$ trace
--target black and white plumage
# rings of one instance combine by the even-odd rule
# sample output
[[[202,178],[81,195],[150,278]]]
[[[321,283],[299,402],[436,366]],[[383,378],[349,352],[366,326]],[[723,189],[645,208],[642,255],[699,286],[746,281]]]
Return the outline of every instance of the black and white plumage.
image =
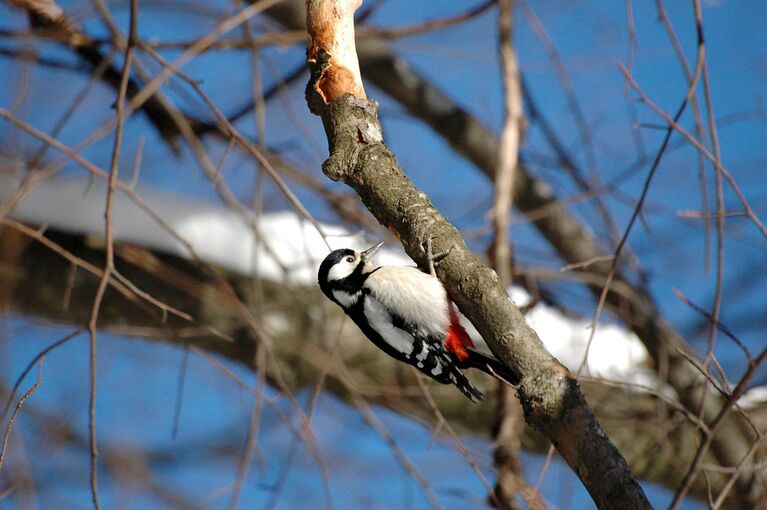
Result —
[[[319,285],[324,294],[344,310],[371,341],[390,356],[414,366],[429,377],[443,384],[453,384],[472,400],[481,400],[484,396],[465,376],[462,369],[474,367],[515,384],[518,379],[497,359],[475,350],[473,343],[459,322],[456,311],[443,286],[436,276],[420,271],[417,267],[375,266],[370,262],[384,243],[380,243],[360,253],[350,249],[341,249],[331,252],[320,265],[318,276]]]

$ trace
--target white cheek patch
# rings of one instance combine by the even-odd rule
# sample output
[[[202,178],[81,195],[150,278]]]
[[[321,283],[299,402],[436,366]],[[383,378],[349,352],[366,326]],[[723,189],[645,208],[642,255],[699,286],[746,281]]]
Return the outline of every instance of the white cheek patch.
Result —
[[[358,292],[353,294],[343,291],[334,290],[332,292],[333,296],[344,308],[348,308],[352,306],[357,302],[360,297],[362,293]]]
[[[399,352],[408,357],[412,355],[414,344],[413,338],[403,330],[395,327],[392,323],[390,315],[384,306],[375,298],[369,296],[365,298],[364,311],[365,317],[370,325],[381,337],[388,344]]]
[[[344,260],[331,267],[328,273],[328,280],[330,281],[341,280],[347,277],[353,273],[356,267],[356,263],[349,263]]]

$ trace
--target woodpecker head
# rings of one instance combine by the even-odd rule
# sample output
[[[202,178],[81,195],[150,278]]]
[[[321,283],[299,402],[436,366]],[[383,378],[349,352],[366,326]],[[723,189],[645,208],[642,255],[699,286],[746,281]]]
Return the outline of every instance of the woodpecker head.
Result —
[[[384,242],[380,242],[366,250],[359,252],[349,249],[339,249],[332,252],[324,259],[319,268],[318,275],[318,283],[324,294],[340,305],[344,306],[337,298],[342,296],[342,301],[348,302],[341,293],[353,296],[359,293],[367,275],[375,269],[372,259],[381,248]]]

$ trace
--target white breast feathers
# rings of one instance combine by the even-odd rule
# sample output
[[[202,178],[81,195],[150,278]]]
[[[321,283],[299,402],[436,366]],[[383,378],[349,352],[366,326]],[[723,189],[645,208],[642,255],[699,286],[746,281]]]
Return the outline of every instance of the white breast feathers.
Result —
[[[400,316],[405,322],[423,329],[422,334],[437,338],[447,333],[450,323],[447,295],[445,289],[437,278],[412,267],[385,266],[378,269],[368,277],[365,286],[370,289],[371,294],[387,309],[392,313]]]

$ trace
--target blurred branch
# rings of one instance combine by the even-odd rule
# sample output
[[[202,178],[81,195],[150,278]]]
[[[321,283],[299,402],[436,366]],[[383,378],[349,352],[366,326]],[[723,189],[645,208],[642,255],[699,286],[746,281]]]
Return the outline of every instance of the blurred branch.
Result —
[[[70,18],[51,0],[13,0],[14,5],[27,11],[32,29],[53,38],[73,52],[93,69],[98,69],[103,67],[108,58],[100,51],[99,44],[86,35],[75,21]],[[174,110],[170,103],[162,100],[156,94],[147,99],[142,109],[160,135],[174,150],[178,149],[176,140],[178,135],[170,110]],[[122,73],[113,64],[108,64],[102,75],[105,82],[117,92],[120,86]],[[134,97],[142,87],[134,78],[128,78],[126,91],[128,99]]]
[[[390,40],[417,35],[432,31],[444,29],[470,20],[473,18],[482,14],[498,2],[495,0],[485,0],[465,12],[451,16],[427,21],[416,24],[389,28],[365,26],[359,28],[357,35],[358,38],[370,38]]]
[[[499,55],[504,95],[504,119],[499,147],[498,162],[494,183],[494,197],[492,211],[492,222],[494,230],[492,253],[493,268],[497,273],[501,284],[507,289],[512,282],[512,264],[510,226],[513,183],[521,142],[523,119],[519,69],[513,42],[512,32],[515,0],[499,0]],[[499,398],[496,422],[494,429],[495,442],[494,463],[498,472],[494,493],[496,506],[502,510],[516,510],[520,508],[516,500],[517,496],[526,492],[529,499],[531,492],[525,478],[520,452],[523,423],[523,409],[513,395],[513,389],[499,383]],[[537,498],[527,504],[531,508],[542,508]]]
[[[494,231],[494,266],[500,280],[506,286],[511,285],[511,262],[509,225],[512,203],[512,192],[514,185],[514,177],[517,166],[523,121],[521,86],[518,64],[512,40],[512,29],[514,0],[501,0],[499,4],[500,34],[499,49],[504,95],[504,123],[502,128],[494,182],[494,196],[492,212]]]
[[[90,386],[89,405],[90,480],[92,501],[96,510],[100,510],[100,501],[98,489],[98,456],[96,426],[97,358],[97,324],[104,293],[114,270],[114,249],[112,219],[113,210],[112,206],[119,169],[120,152],[122,148],[124,125],[124,112],[128,81],[134,56],[134,49],[137,33],[137,0],[130,0],[130,24],[129,35],[125,50],[123,66],[116,101],[116,130],[111,159],[104,216],[105,220],[104,229],[106,252],[104,267],[95,296],[92,302],[92,309],[88,324],[89,336],[89,382]]]
[[[100,327],[107,331],[182,347],[190,345],[255,370],[258,348],[249,329],[240,319],[231,294],[202,265],[181,258],[118,242],[115,247],[117,272],[180,313],[167,315],[167,321],[115,285],[106,291],[99,318]],[[411,373],[400,378],[393,362],[381,356],[351,326],[344,330],[344,347],[331,356],[322,348],[304,340],[309,336],[334,338],[342,318],[337,309],[308,303],[322,303],[319,291],[293,288],[264,281],[264,292],[271,297],[265,312],[268,317],[290,317],[288,330],[270,330],[274,352],[282,375],[293,390],[315,385],[323,370],[327,370],[326,390],[348,401],[351,386],[370,402],[435,424],[435,417]],[[79,270],[70,278],[73,259],[97,265],[103,258],[103,247],[98,247],[86,236],[49,230],[39,239],[14,235],[7,228],[0,235],[0,286],[3,304],[15,312],[57,323],[86,324],[90,312],[88,296],[94,295],[100,274]],[[649,387],[637,390],[626,384],[606,386],[594,379],[580,382],[600,421],[626,457],[637,477],[676,489],[698,446],[694,435],[697,425],[660,393],[655,398]],[[434,384],[429,388],[445,418],[462,432],[485,435],[497,404],[490,391],[484,404],[477,406]],[[225,273],[227,282],[246,303],[253,302],[251,276]],[[725,481],[720,471],[706,470],[709,481],[697,480],[690,493],[704,499],[710,487],[717,492]],[[548,442],[528,427],[522,439],[522,447],[545,454]],[[767,406],[748,411],[760,428],[767,429]],[[275,386],[274,367],[267,363],[265,373],[267,382]],[[70,260],[42,243],[41,239],[70,253]],[[476,381],[487,393],[495,382],[485,378]],[[710,453],[705,455],[705,465],[720,466]],[[62,297],[71,294],[68,308],[62,308]],[[767,454],[763,442],[760,453]]]
[[[18,402],[13,412],[5,429],[2,440],[2,446],[0,449],[0,469],[1,471],[5,460],[9,438],[19,412],[24,405],[26,401],[37,389],[42,382],[42,369],[44,358],[41,358],[38,362],[38,375],[37,380],[23,395]]]

